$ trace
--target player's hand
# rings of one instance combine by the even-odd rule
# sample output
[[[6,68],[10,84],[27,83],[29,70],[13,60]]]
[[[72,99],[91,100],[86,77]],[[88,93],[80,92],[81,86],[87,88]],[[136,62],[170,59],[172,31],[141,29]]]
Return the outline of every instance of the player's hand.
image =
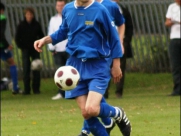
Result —
[[[42,49],[40,49],[44,46],[45,40],[44,42],[44,38],[41,39],[34,42],[34,47],[37,52],[42,52]]]
[[[115,67],[113,66],[111,70],[111,72],[113,80],[114,83],[118,83],[122,77],[122,72],[120,68],[121,67]]]
[[[117,58],[113,59],[113,60],[111,72],[113,80],[114,83],[118,83],[122,77],[122,72],[120,68],[120,58]]]

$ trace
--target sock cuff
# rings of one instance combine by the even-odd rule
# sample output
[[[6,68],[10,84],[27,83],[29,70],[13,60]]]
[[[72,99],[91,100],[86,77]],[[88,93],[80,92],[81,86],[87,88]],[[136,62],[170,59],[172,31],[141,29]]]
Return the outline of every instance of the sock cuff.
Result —
[[[120,112],[119,111],[117,107],[113,107],[115,108],[115,113],[116,113],[114,117],[117,118],[118,117]]]
[[[104,125],[105,128],[111,128],[114,122],[112,118],[111,120],[111,124],[109,125]]]

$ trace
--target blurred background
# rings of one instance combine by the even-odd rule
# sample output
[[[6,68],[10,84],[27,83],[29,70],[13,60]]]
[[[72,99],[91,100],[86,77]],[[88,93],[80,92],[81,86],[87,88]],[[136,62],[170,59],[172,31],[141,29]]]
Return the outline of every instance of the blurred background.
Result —
[[[166,12],[169,4],[175,1],[171,0],[121,0],[120,2],[130,11],[133,22],[134,28],[134,33],[132,41],[133,58],[127,60],[127,72],[138,72],[153,73],[170,72],[170,68],[168,52],[169,36],[169,29],[164,26]],[[32,6],[35,10],[35,17],[41,24],[44,34],[47,34],[48,26],[50,18],[56,13],[55,8],[55,0],[1,0],[6,6],[6,13],[8,22],[7,23],[7,30],[6,34],[9,41],[13,44],[14,48],[13,52],[15,61],[17,65],[18,71],[18,75],[21,80],[22,76],[22,70],[21,53],[15,44],[14,39],[16,28],[19,22],[24,18],[23,11],[26,7]],[[51,52],[48,51],[45,47],[44,50],[41,54],[41,58],[43,61],[44,66],[41,73],[43,78],[53,77],[56,68],[53,59]],[[10,77],[10,75],[8,67],[5,63],[1,61],[1,77]]]

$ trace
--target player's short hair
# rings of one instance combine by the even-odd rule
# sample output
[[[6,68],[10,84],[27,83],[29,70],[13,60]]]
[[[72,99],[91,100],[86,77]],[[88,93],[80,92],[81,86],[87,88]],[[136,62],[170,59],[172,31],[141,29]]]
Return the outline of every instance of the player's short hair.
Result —
[[[0,10],[5,10],[5,6],[1,1],[0,4]]]
[[[56,0],[56,2],[63,2],[67,3],[67,1],[65,0]]]
[[[25,15],[28,11],[29,12],[33,14],[33,16],[35,16],[35,12],[33,8],[31,7],[26,7],[28,8],[25,8],[24,13]]]

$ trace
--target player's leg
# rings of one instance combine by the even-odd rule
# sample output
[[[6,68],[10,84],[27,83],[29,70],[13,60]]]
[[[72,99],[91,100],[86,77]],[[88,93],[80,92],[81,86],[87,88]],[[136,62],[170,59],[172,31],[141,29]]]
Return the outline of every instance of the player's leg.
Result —
[[[88,136],[90,133],[90,131],[87,123],[84,119],[83,126],[81,132],[78,136]]]
[[[97,116],[102,118],[102,117],[106,118],[104,117],[113,117],[115,119],[116,123],[118,126],[120,130],[124,136],[130,136],[131,130],[131,126],[129,121],[123,109],[122,108],[114,107],[106,103],[100,103],[100,105],[97,104],[95,100],[99,100],[97,99],[102,95],[98,93],[93,91],[90,91],[89,94],[89,98],[88,96],[86,107],[86,111],[87,111],[89,115],[93,116]]]
[[[18,94],[20,90],[19,91],[18,83],[18,79],[17,68],[15,64],[14,60],[12,56],[12,53],[9,51],[2,50],[1,53],[1,59],[7,62],[10,67],[10,72],[13,84],[13,92],[11,93],[16,94]]]
[[[113,129],[115,125],[114,120],[109,117],[104,117],[100,119],[102,120],[104,127],[105,127],[108,134],[109,136],[112,129]],[[83,126],[81,132],[81,134],[79,136],[89,135],[90,133],[90,131],[86,122],[87,121],[84,121]],[[106,103],[106,102],[105,98],[102,98],[101,102]]]
[[[115,119],[118,126],[123,135],[124,136],[130,136],[131,130],[130,122],[129,122],[128,118],[127,118],[125,113],[122,108],[115,107],[111,106],[106,103],[104,103],[98,104],[100,99],[102,96],[102,95],[96,92],[92,91],[90,91],[87,99],[86,106],[86,112],[88,112],[88,115],[96,117],[96,116],[101,117],[113,117]],[[90,130],[94,135],[97,135],[92,132],[95,132],[91,130],[90,127],[93,124],[88,124],[91,122],[87,122],[90,120],[86,120]],[[101,132],[98,136],[100,135],[101,136]],[[102,130],[100,131],[103,131],[103,127]],[[107,133],[103,134],[106,135],[106,134]],[[98,130],[97,131],[98,133]]]
[[[7,59],[7,62],[10,66],[10,72],[13,84],[13,94],[19,93],[18,80],[17,68],[15,64],[14,60],[11,56],[11,58]]]
[[[103,122],[104,127],[105,127],[108,134],[110,135],[111,130],[114,128],[115,124],[114,120],[112,118],[108,117],[101,117],[101,121]],[[103,97],[101,101],[101,103],[106,103],[106,101],[104,97]]]
[[[131,127],[130,122],[127,117],[123,109],[118,107],[114,107],[109,105],[106,103],[101,103],[100,106],[100,111],[98,115],[100,117],[113,117],[115,119],[116,123],[118,126],[123,135],[124,136],[130,136],[131,131]]]
[[[95,108],[96,109],[100,106],[98,106],[100,103],[102,97],[101,93],[100,95],[98,95],[94,93],[95,94],[89,94],[91,95],[90,97],[88,93],[88,97],[84,95],[85,96],[81,96],[76,98],[77,104],[78,104],[80,109],[81,109],[82,115],[84,118],[89,130],[90,130],[93,135],[98,136],[108,136],[108,135],[104,127],[100,122],[97,117],[94,117],[90,116],[89,112],[91,112],[92,113],[98,111],[93,109]],[[92,99],[93,96],[95,98],[93,102],[92,100],[92,104],[90,104],[90,99]],[[96,106],[93,108],[89,108],[92,106],[94,105]],[[90,106],[88,105],[92,105]]]
[[[94,77],[89,83],[89,90],[93,90],[88,92],[90,93],[89,94],[87,100],[86,111],[88,111],[89,115],[93,116],[104,117],[112,117],[115,119],[118,126],[124,136],[129,136],[131,131],[131,128],[130,123],[124,112],[122,108],[120,108],[114,107],[106,103],[98,103],[98,99],[99,100],[101,101],[103,94],[104,94],[107,87],[108,83],[110,79],[110,69],[109,65],[106,61],[101,59],[101,60],[94,61],[94,67],[98,67],[101,69],[93,72],[95,72],[97,78]],[[107,66],[107,67],[104,66],[108,65]],[[102,72],[103,71],[105,72]]]

